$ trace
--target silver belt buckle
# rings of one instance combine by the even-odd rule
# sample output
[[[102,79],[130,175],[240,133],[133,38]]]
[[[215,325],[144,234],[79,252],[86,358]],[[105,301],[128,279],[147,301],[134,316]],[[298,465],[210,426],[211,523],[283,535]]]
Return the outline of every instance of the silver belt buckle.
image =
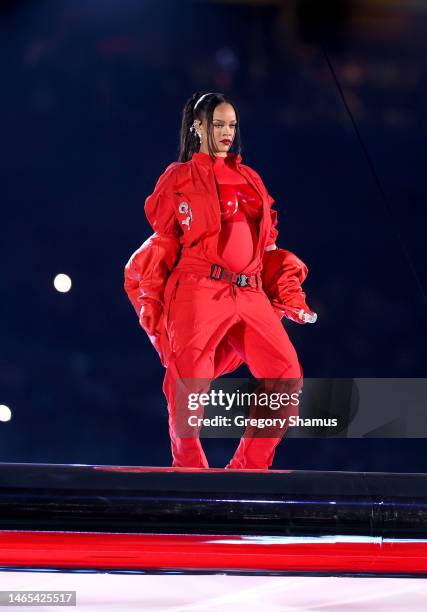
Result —
[[[236,284],[241,287],[248,286],[250,285],[248,276],[244,274],[238,274]]]

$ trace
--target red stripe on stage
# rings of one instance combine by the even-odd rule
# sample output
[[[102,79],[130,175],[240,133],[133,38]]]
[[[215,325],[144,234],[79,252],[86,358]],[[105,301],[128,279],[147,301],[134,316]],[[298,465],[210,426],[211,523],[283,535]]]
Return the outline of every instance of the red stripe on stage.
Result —
[[[126,534],[114,533],[2,531],[0,535],[0,567],[74,568],[89,569],[97,568],[124,569],[285,571],[324,571],[384,573],[427,573],[427,541],[377,541],[361,542],[337,541],[301,542],[284,543],[282,538],[275,544],[274,539],[254,536],[150,534]]]

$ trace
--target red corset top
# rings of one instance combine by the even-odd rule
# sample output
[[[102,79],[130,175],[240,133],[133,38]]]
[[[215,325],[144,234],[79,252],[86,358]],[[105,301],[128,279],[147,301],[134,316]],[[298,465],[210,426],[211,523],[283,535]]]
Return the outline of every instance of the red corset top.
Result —
[[[236,221],[236,219],[242,219],[245,215],[249,220],[256,221],[261,215],[261,202],[259,197],[255,190],[247,183],[242,184],[218,184],[220,196],[221,212],[221,221]]]
[[[256,191],[247,183],[239,183],[237,184],[218,184],[221,209],[221,230],[218,241],[218,254],[225,262],[229,270],[240,273],[252,261],[256,248],[258,237],[258,226],[262,211],[262,202]]]

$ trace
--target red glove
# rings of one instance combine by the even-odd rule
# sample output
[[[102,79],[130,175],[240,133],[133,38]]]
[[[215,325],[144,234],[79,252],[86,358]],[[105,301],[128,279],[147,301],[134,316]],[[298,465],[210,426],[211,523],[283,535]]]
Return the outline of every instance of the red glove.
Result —
[[[143,298],[139,300],[142,304],[139,317],[139,322],[148,335],[155,335],[159,330],[159,324],[162,314],[162,308],[161,303],[156,300],[148,298]]]
[[[164,367],[167,367],[170,353],[170,346],[164,323],[162,304],[156,300],[146,298],[143,302],[140,313],[139,322],[141,326],[147,334],[151,342],[159,355],[161,362]]]

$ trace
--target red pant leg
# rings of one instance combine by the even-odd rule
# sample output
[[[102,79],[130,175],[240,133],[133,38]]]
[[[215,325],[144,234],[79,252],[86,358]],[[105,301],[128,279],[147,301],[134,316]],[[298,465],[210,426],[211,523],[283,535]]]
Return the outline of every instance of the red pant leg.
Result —
[[[169,429],[174,467],[208,467],[208,463],[198,435],[198,431],[194,429],[191,437],[181,437],[177,431],[177,422],[185,417],[182,404],[177,408],[177,384],[179,385],[180,397],[184,396],[186,392],[206,392],[214,375],[215,351],[228,330],[236,321],[236,302],[231,286],[227,283],[217,281],[186,272],[180,275],[170,302],[166,307],[168,334],[172,350],[163,385],[163,389],[168,403]],[[184,379],[200,379],[196,383]]]
[[[196,389],[192,383],[186,391],[200,392],[208,389],[210,380],[214,377],[215,352],[225,336],[246,363],[254,376],[258,378],[300,378],[302,371],[295,350],[264,292],[232,285],[186,272],[180,275],[176,288],[172,293],[172,298],[166,307],[167,319],[166,323],[172,351],[163,386],[168,403],[169,425],[173,459],[173,466],[190,467],[209,467],[196,431],[191,437],[180,437],[177,433],[177,384],[185,391],[185,379],[201,379],[201,387]],[[271,465],[276,447],[285,431],[281,430],[281,435],[271,438],[243,438],[229,466],[233,468],[266,469]]]
[[[242,322],[230,329],[229,342],[244,360],[253,375],[258,378],[285,379],[278,382],[278,386],[291,392],[299,391],[302,385],[302,369],[295,350],[282,324],[273,309],[266,295],[262,292],[247,291],[243,288],[239,288],[236,296],[239,315]],[[277,430],[274,437],[254,437],[253,431],[247,431],[248,437],[243,437],[234,455],[227,468],[238,469],[268,469],[272,464],[276,448],[286,431],[286,427]],[[288,415],[297,413],[296,408],[292,408]]]

